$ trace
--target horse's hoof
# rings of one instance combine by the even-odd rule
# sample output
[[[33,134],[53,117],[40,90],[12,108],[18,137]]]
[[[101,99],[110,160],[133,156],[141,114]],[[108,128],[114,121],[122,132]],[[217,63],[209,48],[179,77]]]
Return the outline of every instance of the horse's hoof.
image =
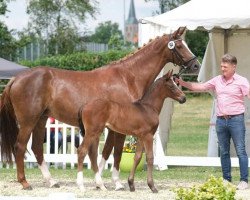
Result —
[[[53,180],[47,181],[48,186],[51,188],[60,188],[60,186],[58,182],[52,179]]]
[[[23,190],[32,190],[34,189],[30,186],[26,187],[24,187]]]
[[[154,189],[152,189],[153,194],[154,193],[158,193],[158,191],[155,187]]]
[[[124,186],[119,182],[120,183],[116,183],[116,186],[115,191],[120,191],[125,190]]]
[[[130,192],[134,192],[135,191],[135,187],[133,186],[129,186],[130,188]]]
[[[96,186],[96,189],[99,189],[103,191],[107,191],[107,189],[104,185],[102,186]]]
[[[83,186],[79,186],[80,191],[84,193],[85,191],[85,187]]]
[[[53,185],[52,184],[51,188],[60,188],[60,185],[57,183]]]
[[[134,184],[134,180],[132,179],[128,179],[128,183],[130,190],[130,192],[134,192],[135,190]]]
[[[115,191],[124,191],[125,190],[124,186],[120,186],[122,187],[117,187],[116,186]]]

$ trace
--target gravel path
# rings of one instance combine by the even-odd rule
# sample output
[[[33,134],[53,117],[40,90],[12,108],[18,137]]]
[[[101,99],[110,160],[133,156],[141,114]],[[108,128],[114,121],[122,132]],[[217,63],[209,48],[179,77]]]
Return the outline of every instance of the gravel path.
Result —
[[[33,190],[29,191],[22,190],[20,184],[14,180],[8,181],[0,181],[0,200],[4,199],[5,200],[7,196],[24,196],[29,197],[33,196],[40,197],[47,197],[54,193],[73,193],[77,198],[92,199],[106,199],[112,200],[116,199],[137,200],[137,199],[152,200],[162,199],[173,200],[175,199],[175,194],[172,190],[179,187],[191,187],[198,183],[190,182],[181,182],[165,181],[161,181],[155,180],[155,185],[159,191],[157,194],[153,194],[148,187],[145,181],[139,181],[135,182],[136,192],[130,192],[127,184],[125,180],[122,182],[125,186],[125,191],[114,191],[114,187],[110,180],[104,179],[107,191],[101,191],[96,189],[95,186],[94,181],[90,179],[85,179],[86,192],[82,193],[77,187],[76,183],[71,180],[64,180],[59,182],[61,188],[48,188],[45,183],[41,180],[32,180],[31,178],[30,183],[32,184]],[[237,191],[236,198],[238,200],[250,200],[250,189],[242,191]]]

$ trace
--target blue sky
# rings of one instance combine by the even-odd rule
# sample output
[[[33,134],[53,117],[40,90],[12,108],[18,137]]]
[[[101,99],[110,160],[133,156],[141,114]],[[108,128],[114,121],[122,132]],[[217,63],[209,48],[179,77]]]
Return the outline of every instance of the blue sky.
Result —
[[[98,0],[99,4],[99,10],[100,14],[96,16],[96,20],[88,19],[86,25],[82,28],[86,28],[92,32],[99,23],[110,20],[113,22],[119,23],[119,27],[123,32],[124,22],[124,1],[125,3],[125,17],[127,20],[129,5],[130,7],[130,0]],[[5,18],[1,18],[1,20],[4,20],[9,29],[13,29],[22,30],[22,28],[27,27],[28,17],[25,12],[27,4],[25,0],[17,0],[8,4],[8,10],[10,11]],[[146,3],[142,0],[134,0],[137,20],[141,18],[151,16],[157,10],[159,10],[158,1],[153,1]]]

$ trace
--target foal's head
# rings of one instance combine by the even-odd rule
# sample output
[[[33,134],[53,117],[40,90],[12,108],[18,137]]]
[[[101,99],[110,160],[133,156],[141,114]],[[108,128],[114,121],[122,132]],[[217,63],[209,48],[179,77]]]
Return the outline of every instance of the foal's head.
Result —
[[[171,70],[161,78],[159,79],[163,79],[160,81],[163,81],[163,88],[164,88],[163,92],[165,93],[166,97],[169,97],[179,102],[180,103],[185,103],[186,99],[185,95],[176,84],[173,80],[172,73],[173,75],[173,70]]]

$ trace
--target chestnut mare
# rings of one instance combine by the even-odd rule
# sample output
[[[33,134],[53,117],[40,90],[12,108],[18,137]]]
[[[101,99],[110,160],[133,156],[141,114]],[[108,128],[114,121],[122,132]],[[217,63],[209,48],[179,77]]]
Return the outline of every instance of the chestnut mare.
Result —
[[[134,164],[128,180],[130,191],[135,191],[134,182],[134,176],[136,168],[140,161],[142,156],[142,150],[145,149],[147,165],[147,184],[154,193],[158,192],[154,185],[153,177],[152,175],[154,158],[153,153],[153,138],[159,123],[159,115],[163,105],[165,98],[169,97],[181,103],[186,101],[185,95],[176,85],[172,78],[172,70],[162,77],[156,80],[146,92],[142,98],[132,103],[121,103],[104,99],[98,99],[86,104],[81,111],[81,115],[85,130],[85,136],[84,140],[78,149],[78,168],[77,183],[81,190],[84,190],[82,170],[83,170],[83,162],[85,157],[88,153],[89,148],[94,145],[97,151],[99,141],[99,137],[105,127],[107,127],[117,132],[127,135],[132,135],[137,137],[140,145],[137,147]],[[105,188],[99,176],[99,185]],[[97,159],[97,154],[95,158],[90,158],[92,161]],[[99,169],[92,169],[95,172]]]
[[[62,122],[75,126],[79,126],[78,117],[78,113],[83,104],[98,99],[102,98],[116,101],[121,103],[130,102],[140,99],[145,92],[153,82],[166,63],[171,62],[183,67],[190,73],[197,72],[200,66],[195,57],[184,42],[180,37],[185,30],[181,28],[169,35],[164,35],[153,40],[132,55],[103,67],[87,72],[64,70],[45,67],[39,67],[28,70],[20,74],[8,83],[2,95],[1,100],[0,120],[1,156],[3,161],[12,162],[12,154],[14,155],[17,168],[17,179],[22,185],[24,189],[32,189],[29,183],[26,181],[24,169],[24,157],[28,141],[32,132],[32,144],[31,148],[36,158],[42,174],[47,184],[51,187],[59,187],[57,183],[52,177],[44,160],[43,151],[43,142],[46,122],[49,116],[57,119]],[[111,134],[107,140],[103,154],[104,160],[106,160],[114,145],[114,164],[113,179],[115,179],[116,188],[122,188],[119,178],[119,165],[125,136],[121,134]],[[90,151],[88,156],[92,157],[96,152]]]

